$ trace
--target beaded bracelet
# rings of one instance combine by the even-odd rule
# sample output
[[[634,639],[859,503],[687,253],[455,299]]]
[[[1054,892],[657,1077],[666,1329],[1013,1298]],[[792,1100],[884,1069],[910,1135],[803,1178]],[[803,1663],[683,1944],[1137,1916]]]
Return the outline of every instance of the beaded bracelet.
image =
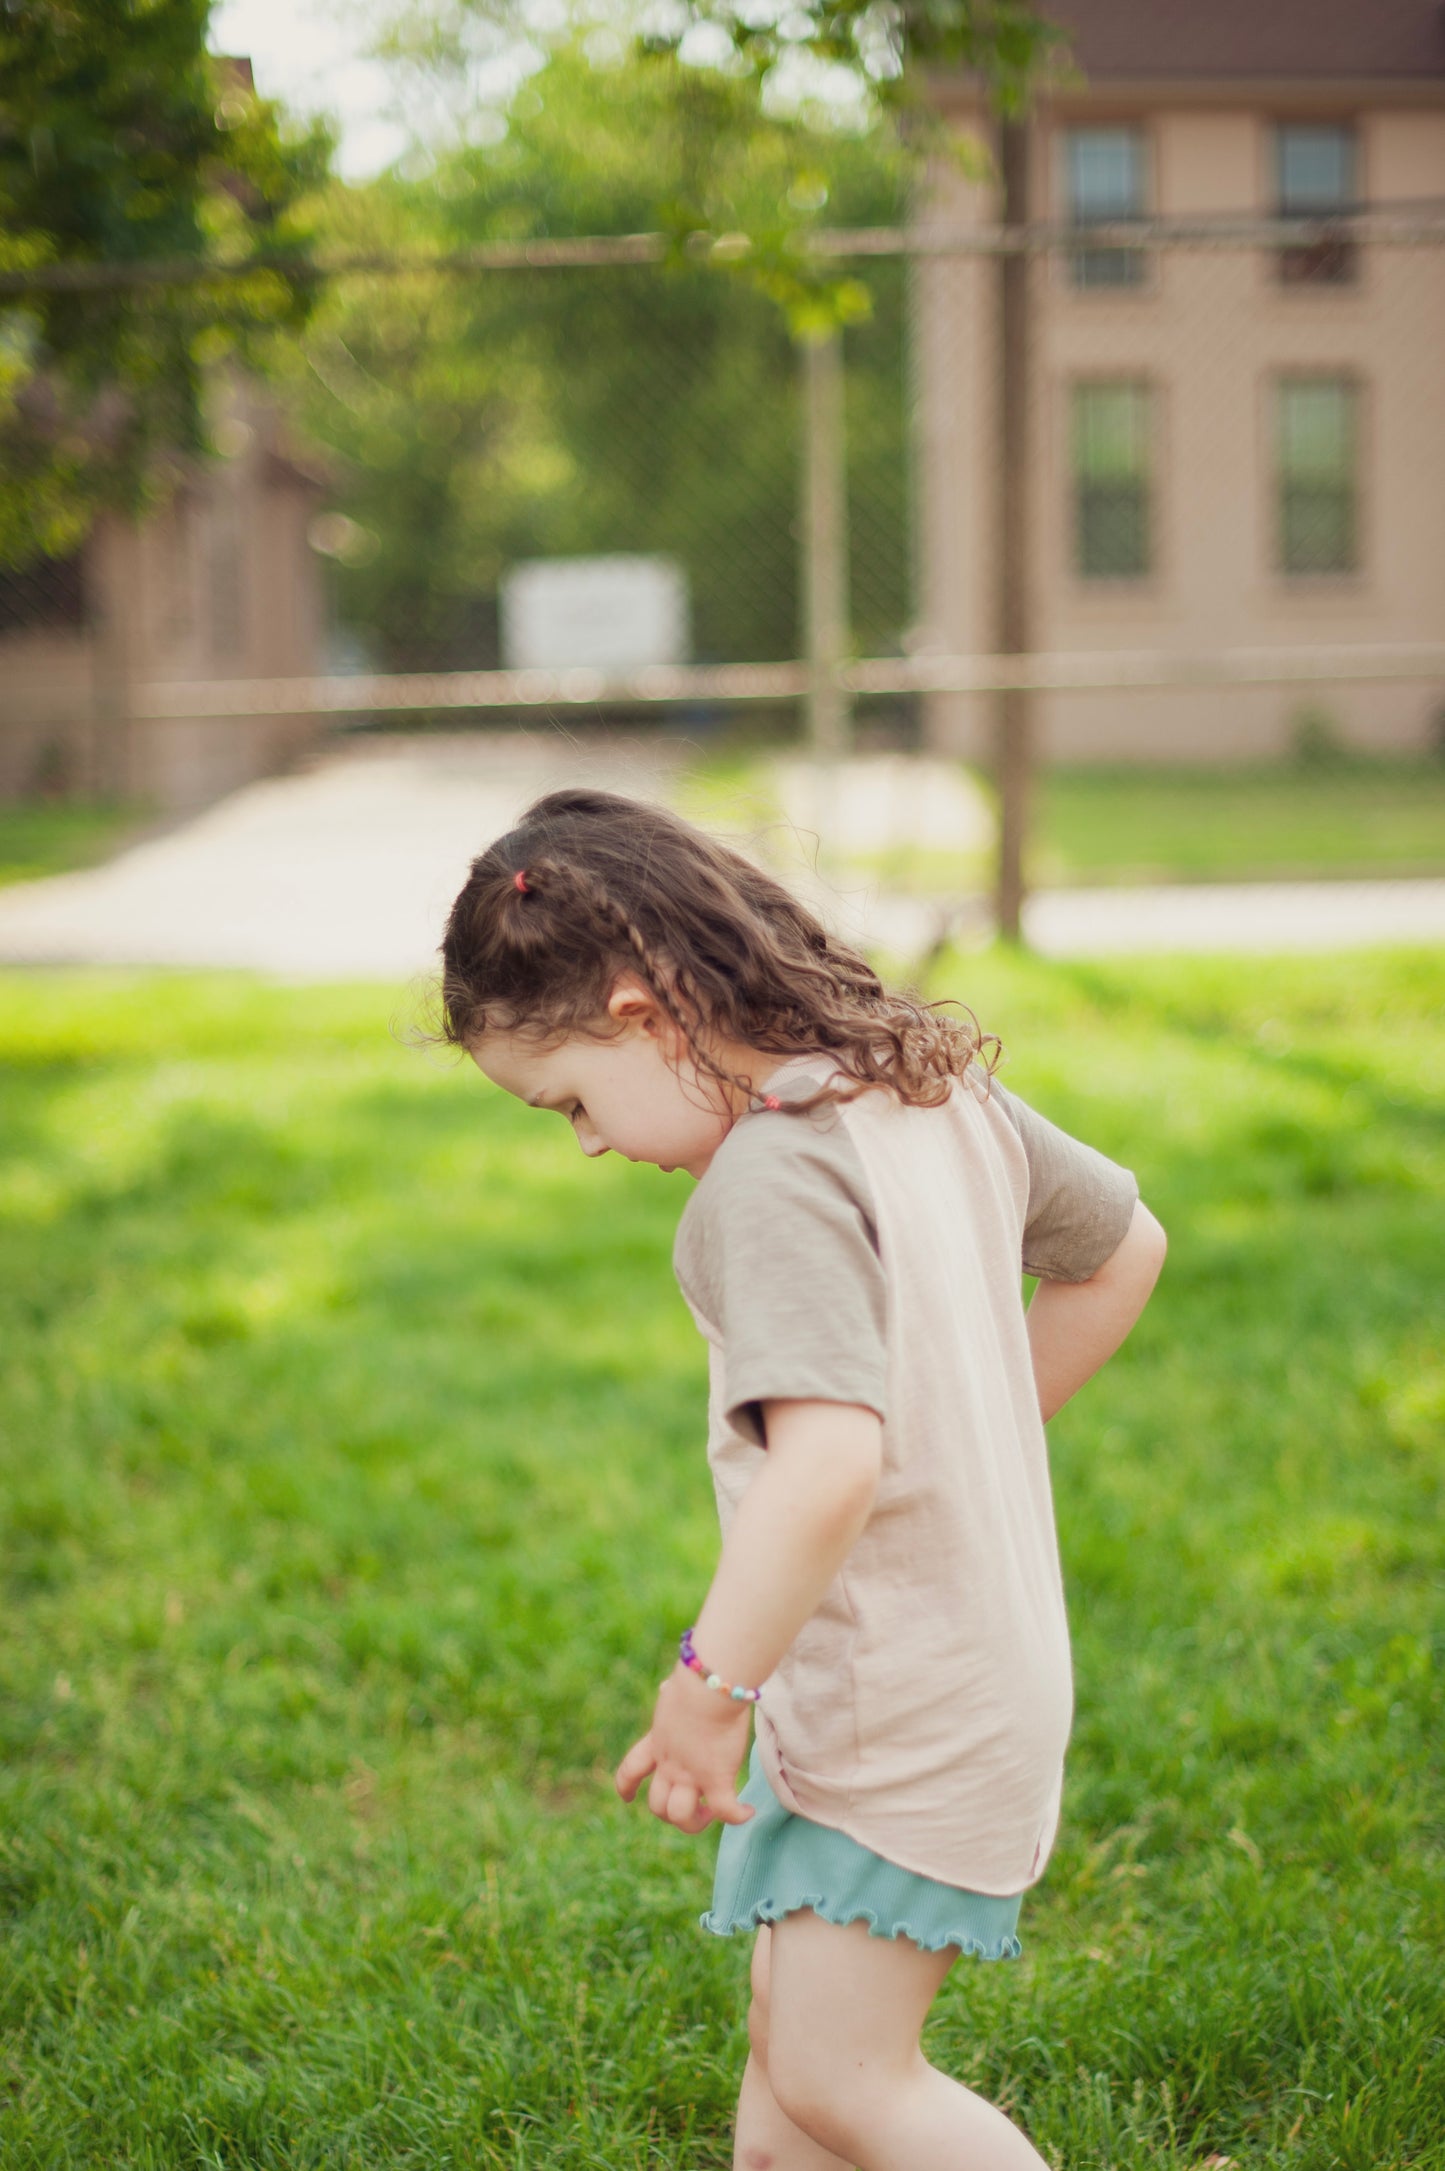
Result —
[[[725,1682],[715,1673],[709,1673],[693,1647],[694,1628],[689,1627],[680,1638],[680,1655],[683,1663],[691,1670],[703,1677],[707,1687],[727,1694],[734,1701],[755,1703],[761,1698],[761,1688],[734,1686]]]

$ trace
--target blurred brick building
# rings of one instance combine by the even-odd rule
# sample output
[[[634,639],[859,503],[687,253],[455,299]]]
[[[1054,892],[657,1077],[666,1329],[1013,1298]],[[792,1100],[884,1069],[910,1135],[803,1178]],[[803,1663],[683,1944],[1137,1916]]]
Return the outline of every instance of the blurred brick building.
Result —
[[[1445,249],[1334,241],[1308,248],[1196,245],[1133,251],[1092,247],[1029,259],[1025,322],[1027,646],[1046,651],[1150,650],[1167,654],[1440,641],[1445,635]],[[1028,124],[1024,160],[1029,221],[1219,220],[1445,208],[1445,8],[1427,0],[1052,0],[1045,10],[1069,29],[1081,78],[1049,92]],[[945,653],[990,653],[998,644],[1000,277],[995,259],[923,258],[917,270],[922,645]],[[1206,758],[1278,754],[1299,724],[1302,689],[1284,686],[1040,694],[1036,710],[1043,752],[1054,758]],[[1317,687],[1307,698],[1343,738],[1368,747],[1420,748],[1436,725],[1445,688],[1418,681]],[[942,230],[1002,220],[999,185],[940,172],[920,218]],[[981,697],[934,695],[927,724],[934,745],[976,754],[988,746],[989,707]],[[937,98],[960,131],[988,138],[977,87],[962,79],[937,84]]]
[[[322,571],[307,538],[323,485],[312,463],[298,453],[271,406],[239,381],[226,389],[215,431],[217,458],[187,464],[161,507],[137,520],[103,514],[74,558],[48,561],[0,581],[0,797],[42,791],[131,795],[171,809],[202,805],[243,782],[283,765],[319,728],[313,716],[145,719],[129,715],[129,689],[142,683],[309,676],[318,671],[324,636]]]

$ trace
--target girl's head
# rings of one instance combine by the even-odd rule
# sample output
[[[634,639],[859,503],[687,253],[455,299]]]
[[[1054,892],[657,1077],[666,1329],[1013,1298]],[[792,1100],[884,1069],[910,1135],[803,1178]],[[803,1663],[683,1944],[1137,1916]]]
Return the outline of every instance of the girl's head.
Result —
[[[448,918],[442,945],[442,1033],[509,1092],[568,1114],[584,1147],[701,1173],[727,1130],[786,1056],[822,1051],[861,1089],[878,1086],[915,1105],[936,1104],[980,1049],[977,1028],[885,989],[864,959],[836,941],[783,886],[748,860],[660,806],[589,789],[564,789],[538,799],[513,830],[477,858]],[[839,1093],[837,1087],[791,1105],[800,1110]]]

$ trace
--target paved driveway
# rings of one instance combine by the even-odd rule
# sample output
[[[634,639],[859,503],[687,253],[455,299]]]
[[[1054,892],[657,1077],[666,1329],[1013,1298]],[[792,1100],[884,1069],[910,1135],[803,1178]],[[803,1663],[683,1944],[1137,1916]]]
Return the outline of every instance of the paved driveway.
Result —
[[[309,771],[248,786],[182,826],[127,850],[105,866],[0,892],[0,960],[247,968],[296,979],[405,978],[432,963],[446,913],[476,851],[508,828],[539,791],[582,782],[647,796],[662,796],[678,758],[664,746],[589,750],[522,734],[498,742],[464,737],[372,742],[326,759]]]
[[[576,781],[663,800],[672,796],[687,749],[662,739],[599,745],[551,734],[368,741],[332,755],[308,772],[251,786],[179,828],[131,848],[103,867],[0,891],[0,962],[244,968],[294,979],[407,978],[431,966],[446,910],[476,850],[507,828],[538,792]],[[1030,901],[1029,939],[1047,955],[1080,956],[1151,950],[1332,949],[1386,941],[1445,942],[1445,880],[1052,891]],[[799,764],[779,770],[785,821],[767,825],[767,852],[842,934],[914,960],[948,927],[964,940],[987,939],[988,924],[981,901],[892,897],[861,876],[818,876],[809,865],[818,831],[849,849],[945,835],[977,844],[982,813],[955,767],[879,756],[852,765],[823,798]],[[736,808],[742,842],[757,811]]]

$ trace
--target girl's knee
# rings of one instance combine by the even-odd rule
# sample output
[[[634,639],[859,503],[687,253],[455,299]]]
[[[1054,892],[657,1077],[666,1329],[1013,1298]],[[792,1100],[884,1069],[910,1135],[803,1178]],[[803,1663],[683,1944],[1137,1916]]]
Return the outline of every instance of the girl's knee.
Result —
[[[788,2054],[776,2059],[768,2071],[768,2082],[775,2102],[789,2122],[830,2152],[852,2158],[853,2129],[848,2092],[840,2093],[823,2060],[805,2055]]]
[[[785,2117],[834,2154],[843,2154],[834,2144],[845,2138],[839,2128],[846,2119],[851,2076],[843,2072],[819,2043],[777,2043],[767,2075],[773,2101]]]
[[[915,2051],[901,2068],[885,2057],[876,2060],[842,2057],[826,2043],[806,2040],[792,2041],[775,2040],[768,2070],[769,2087],[783,2115],[821,2146],[851,2162],[885,2103],[923,2067],[922,2051]]]

